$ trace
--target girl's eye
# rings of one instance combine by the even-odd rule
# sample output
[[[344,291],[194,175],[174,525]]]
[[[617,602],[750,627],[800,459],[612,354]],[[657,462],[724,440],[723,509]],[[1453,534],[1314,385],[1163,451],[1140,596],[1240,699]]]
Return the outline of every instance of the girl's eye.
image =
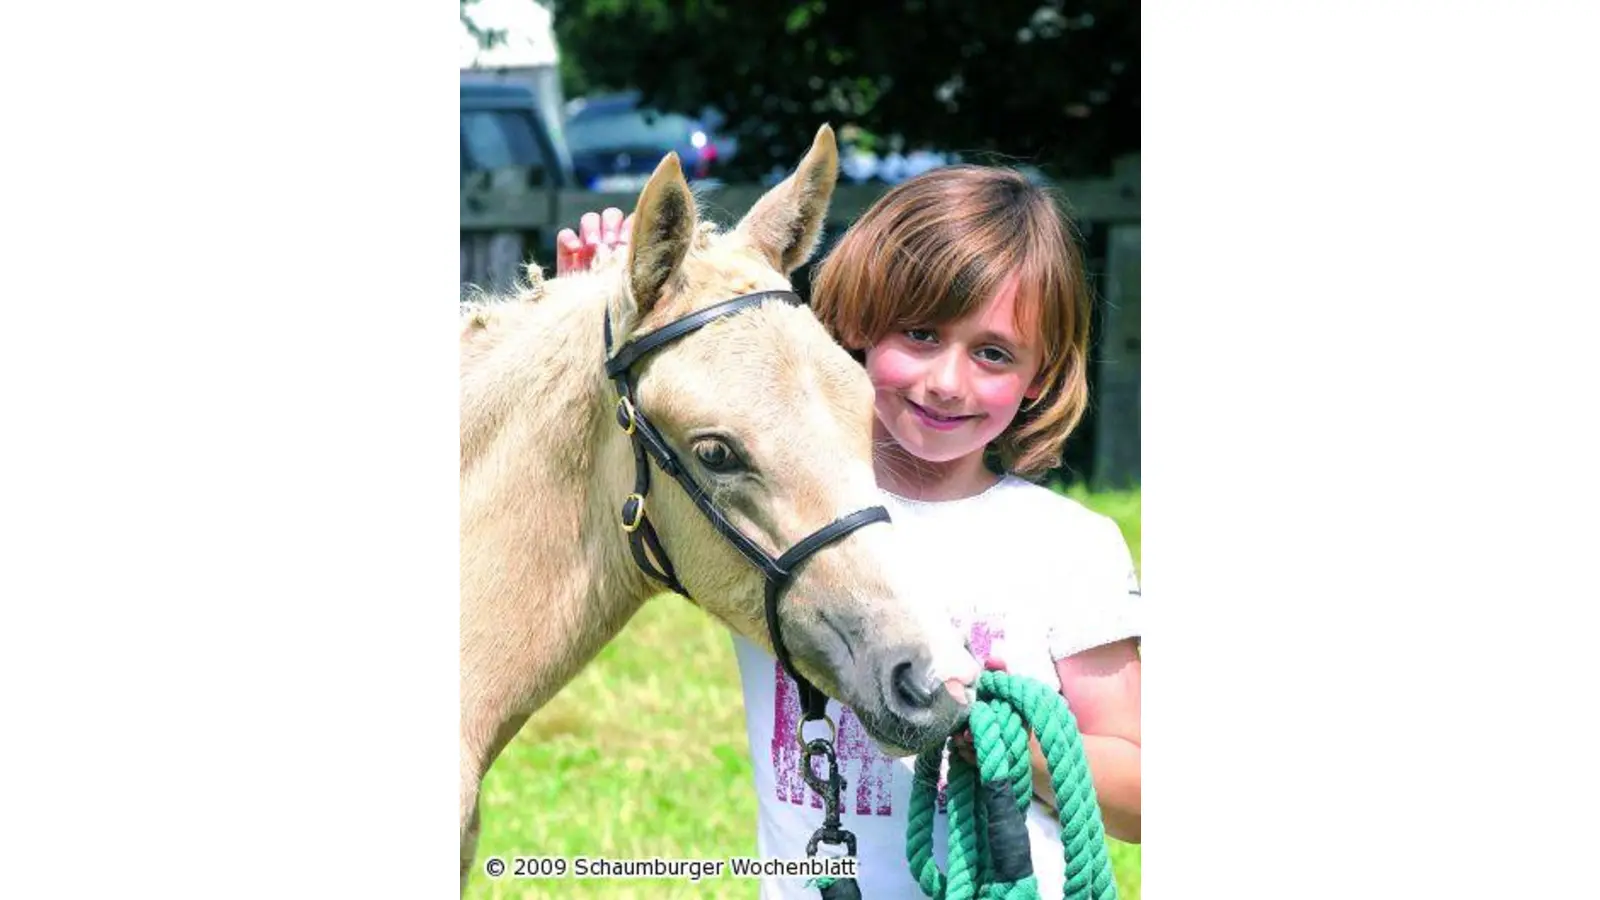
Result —
[[[742,467],[742,462],[727,444],[714,438],[708,438],[694,443],[693,450],[698,460],[711,472],[723,474],[739,471]]]
[[[979,357],[988,362],[998,364],[1008,364],[1013,361],[1011,355],[1005,351],[994,347],[987,347],[979,350]]]
[[[917,342],[932,342],[937,339],[935,333],[929,329],[907,329],[904,334],[911,340]]]

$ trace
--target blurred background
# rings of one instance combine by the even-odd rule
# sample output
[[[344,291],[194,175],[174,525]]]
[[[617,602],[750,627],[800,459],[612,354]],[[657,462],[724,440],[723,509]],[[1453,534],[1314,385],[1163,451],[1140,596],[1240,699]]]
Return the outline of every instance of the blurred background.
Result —
[[[726,2],[643,0],[461,0],[461,291],[510,289],[528,262],[553,270],[555,232],[608,205],[631,211],[646,180],[664,154],[676,151],[707,215],[728,226],[797,163],[821,124],[831,123],[840,141],[841,173],[823,244],[811,263],[889,186],[937,166],[963,161],[1011,166],[1056,189],[1078,228],[1096,298],[1090,373],[1091,406],[1048,483],[1118,521],[1139,563],[1140,20],[1138,4],[1091,0],[906,0],[898,2],[807,0],[784,7]],[[642,612],[573,685],[531,720],[485,781],[481,860],[491,854],[696,858],[755,852],[753,796],[737,675],[726,632],[678,598],[665,595]],[[479,873],[469,896],[756,896],[755,882],[725,879],[694,885],[661,881],[535,882],[484,879]],[[1117,844],[1112,849],[1123,897],[1139,897],[1139,848]],[[809,295],[809,265],[794,273],[796,291]]]

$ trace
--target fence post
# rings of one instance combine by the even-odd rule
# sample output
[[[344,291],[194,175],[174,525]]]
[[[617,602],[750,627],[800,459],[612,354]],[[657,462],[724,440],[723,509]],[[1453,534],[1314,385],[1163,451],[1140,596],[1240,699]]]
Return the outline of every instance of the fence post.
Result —
[[[1140,478],[1140,225],[1135,222],[1115,224],[1109,228],[1105,276],[1101,301],[1104,305],[1099,360],[1095,360],[1097,381],[1095,442],[1091,482],[1096,489],[1112,489],[1138,486]]]

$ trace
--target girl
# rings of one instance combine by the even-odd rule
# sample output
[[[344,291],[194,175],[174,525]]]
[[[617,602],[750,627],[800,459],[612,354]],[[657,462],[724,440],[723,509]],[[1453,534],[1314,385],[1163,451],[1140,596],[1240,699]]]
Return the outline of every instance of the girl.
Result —
[[[1050,193],[1014,172],[998,168],[953,165],[915,177],[890,190],[848,230],[817,270],[810,302],[818,318],[864,366],[875,389],[875,473],[895,525],[919,551],[921,570],[980,660],[1057,686],[1075,713],[1108,833],[1126,842],[1140,840],[1140,702],[1136,580],[1129,551],[1115,522],[1028,480],[1053,468],[1087,401],[1088,296],[1075,243]],[[801,779],[795,729],[800,713],[796,687],[769,652],[735,636],[759,806],[758,845],[763,858],[799,859],[821,819],[821,805]],[[846,781],[840,823],[857,837],[858,881],[864,898],[922,898],[905,857],[913,759],[886,757],[866,736],[851,711],[831,701],[839,766]],[[1062,844],[1043,754],[1033,739],[1035,801],[1026,817],[1034,867],[1042,897],[1061,896],[1064,881]],[[588,266],[595,252],[626,244],[629,222],[614,208],[558,235],[558,273]],[[771,878],[762,882],[762,898],[817,898],[804,878]],[[935,858],[946,867],[943,816],[935,825]]]

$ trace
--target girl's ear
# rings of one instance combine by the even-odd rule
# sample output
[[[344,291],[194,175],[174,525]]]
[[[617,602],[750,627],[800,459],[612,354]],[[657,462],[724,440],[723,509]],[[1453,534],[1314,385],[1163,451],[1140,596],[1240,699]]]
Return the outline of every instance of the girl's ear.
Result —
[[[1041,373],[1025,391],[1024,398],[1030,400],[1038,400],[1044,389],[1044,377]]]

